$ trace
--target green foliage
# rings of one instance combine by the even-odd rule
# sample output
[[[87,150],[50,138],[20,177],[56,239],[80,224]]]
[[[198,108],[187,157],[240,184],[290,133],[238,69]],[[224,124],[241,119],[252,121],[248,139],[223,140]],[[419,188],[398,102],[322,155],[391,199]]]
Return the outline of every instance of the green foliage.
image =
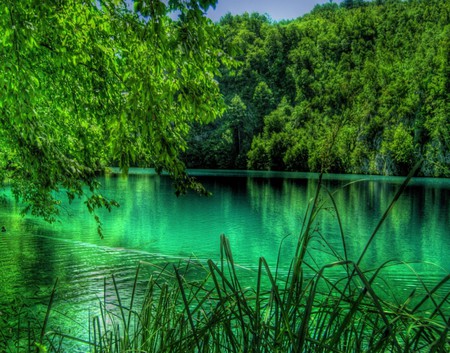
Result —
[[[255,106],[255,110],[256,122],[257,126],[255,128],[255,132],[259,132],[262,131],[263,125],[263,121],[264,117],[270,113],[274,108],[275,101],[272,91],[265,81],[260,81],[256,87],[253,95],[252,100]]]
[[[246,13],[240,16],[227,15],[222,18],[219,25],[224,34],[222,40],[227,51],[235,60],[235,65],[231,67],[222,67],[219,79],[221,91],[224,95],[228,109],[221,119],[213,123],[206,129],[196,126],[192,129],[189,141],[189,147],[185,160],[188,166],[200,168],[214,168],[221,167],[242,169],[247,167],[247,154],[250,149],[254,136],[262,132],[264,117],[270,113],[278,104],[282,97],[281,93],[287,86],[288,81],[293,88],[293,80],[288,79],[289,75],[285,69],[286,59],[289,48],[289,41],[283,27],[271,23],[270,19],[263,15]],[[235,120],[236,113],[234,97],[238,96],[247,109],[241,109],[246,114],[239,127],[240,137],[235,139],[238,153],[230,152],[230,146],[221,139],[230,135],[226,132],[229,128],[231,120]],[[293,100],[294,88],[285,96]],[[212,149],[216,150],[218,155],[209,154]],[[223,150],[217,150],[217,146],[224,146]],[[200,144],[209,146],[204,149]],[[236,135],[236,128],[232,133]]]
[[[223,113],[223,103],[215,77],[219,74],[220,65],[226,66],[228,55],[223,55],[217,29],[202,13],[205,9],[217,1],[170,1],[167,7],[163,1],[135,1],[133,12],[122,2],[111,0],[42,2],[31,0],[18,1],[6,0],[0,4],[0,83],[2,90],[0,101],[0,128],[1,181],[10,183],[17,198],[25,204],[24,210],[53,222],[58,214],[60,199],[65,193],[70,201],[75,197],[85,197],[89,211],[93,213],[100,206],[112,207],[115,203],[99,194],[95,175],[105,171],[107,165],[118,164],[126,174],[130,165],[153,166],[160,172],[167,171],[174,177],[178,192],[184,192],[187,187],[199,188],[195,181],[186,175],[185,167],[179,156],[186,148],[186,138],[192,122],[206,123]],[[180,10],[179,20],[174,21],[167,16],[168,10]]]
[[[264,130],[262,134],[254,138],[251,149],[248,155],[248,168],[253,169],[282,170],[286,168],[284,157],[288,149],[294,142],[289,132],[292,125],[292,108],[285,97],[275,111],[265,117],[264,122]]]
[[[256,123],[249,114],[247,107],[239,95],[233,96],[228,104],[228,108],[221,118],[206,127],[195,125],[189,141],[189,148],[186,152],[185,159],[190,167],[212,168],[235,169],[244,169],[245,167],[247,153],[250,148],[251,139]]]
[[[396,165],[402,165],[406,166],[407,171],[411,169],[414,158],[414,150],[413,139],[412,135],[408,132],[402,124],[400,124],[393,130],[385,130],[385,136],[383,136],[383,141],[381,147],[381,151],[382,153],[391,157]]]
[[[274,23],[260,15],[225,16],[219,24],[225,31],[224,41],[236,45],[241,50],[235,57],[240,66],[221,70],[220,85],[229,105],[233,96],[238,94],[246,106],[250,141],[245,143],[252,146],[248,153],[247,164],[249,168],[372,174],[405,174],[418,159],[424,159],[420,175],[445,177],[450,175],[449,115],[450,3],[437,0],[399,1],[358,1],[342,1],[340,6],[330,3],[315,7],[311,13],[290,22]],[[220,145],[221,134],[214,134],[215,129],[222,129],[222,122],[210,127],[211,145]],[[278,108],[284,97],[294,111],[283,118]],[[276,111],[278,128],[273,129],[274,116],[268,117]],[[199,134],[193,129],[191,141]]]

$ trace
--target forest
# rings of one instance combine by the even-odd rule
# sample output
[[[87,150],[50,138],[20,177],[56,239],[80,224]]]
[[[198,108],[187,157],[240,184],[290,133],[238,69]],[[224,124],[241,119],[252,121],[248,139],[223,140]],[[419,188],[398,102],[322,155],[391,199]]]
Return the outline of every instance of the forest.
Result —
[[[350,0],[322,5],[296,20],[276,22],[262,14],[227,15],[215,24],[205,14],[218,0],[1,0],[0,5],[0,255],[0,352],[214,352],[448,352],[450,298],[447,247],[450,179],[427,179],[431,187],[419,189],[413,176],[450,177],[450,0]],[[355,181],[360,176],[310,175],[303,179],[289,173],[247,173],[230,169],[363,174],[408,175],[399,182]],[[229,169],[208,179],[208,171],[195,172],[186,168]],[[120,202],[123,207],[114,214],[107,213]],[[196,192],[181,198],[177,196],[192,189]],[[94,220],[79,211],[88,209]]]
[[[418,161],[423,161],[419,176],[448,177],[450,173],[449,109],[450,3],[445,1],[346,1],[316,6],[313,11],[295,20],[276,22],[261,14],[226,15],[216,24],[204,16],[205,11],[218,1],[135,1],[132,8],[119,1],[38,3],[32,0],[0,3],[0,28],[3,34],[0,49],[0,82],[3,92],[0,98],[0,180],[9,182],[15,197],[25,205],[23,210],[52,221],[58,213],[61,200],[87,196],[86,204],[91,213],[103,206],[110,208],[116,204],[99,193],[96,176],[112,166],[119,166],[125,174],[130,166],[152,167],[173,177],[178,195],[189,189],[207,192],[186,173],[186,168],[243,169],[395,175],[406,175]],[[175,11],[179,13],[177,21],[166,15]]]
[[[450,62],[450,2],[437,0],[423,1],[379,0],[370,2],[354,1],[317,5],[311,13],[292,21],[273,22],[268,16],[255,13],[235,16],[228,14],[218,24],[226,35],[223,40],[227,47],[239,51],[230,54],[237,60],[237,66],[221,69],[221,75],[218,79],[227,107],[226,113],[219,119],[207,125],[195,124],[189,136],[188,150],[183,158],[190,168],[248,169],[393,175],[406,175],[419,160],[424,161],[420,172],[421,176],[446,177],[450,176]]]

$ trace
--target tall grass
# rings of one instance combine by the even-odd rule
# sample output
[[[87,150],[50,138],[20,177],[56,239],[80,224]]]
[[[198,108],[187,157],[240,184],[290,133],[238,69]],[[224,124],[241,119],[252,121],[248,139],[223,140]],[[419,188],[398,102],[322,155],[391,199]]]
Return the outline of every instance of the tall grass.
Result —
[[[450,352],[449,328],[450,322],[450,294],[445,289],[450,280],[449,274],[432,288],[422,282],[425,294],[414,291],[400,301],[394,294],[395,288],[383,279],[383,272],[391,266],[409,266],[400,262],[387,261],[376,269],[365,269],[360,265],[373,240],[412,176],[414,170],[402,185],[376,227],[358,259],[352,261],[347,254],[344,233],[337,208],[336,213],[342,237],[342,250],[338,251],[328,243],[328,251],[335,256],[334,262],[319,266],[310,262],[317,250],[311,249],[312,238],[319,236],[314,226],[317,216],[328,201],[336,208],[333,193],[325,189],[320,181],[316,192],[310,202],[288,273],[281,274],[277,268],[271,269],[263,257],[259,258],[254,287],[243,286],[240,268],[235,264],[228,237],[221,235],[219,262],[210,260],[205,263],[194,261],[181,262],[175,266],[156,267],[148,282],[146,295],[139,305],[136,290],[139,273],[143,266],[155,266],[146,262],[138,265],[130,302],[125,303],[113,277],[111,285],[114,289],[116,299],[114,308],[107,307],[106,299],[102,301],[100,314],[92,319],[90,337],[85,341],[59,333],[41,333],[39,342],[41,347],[45,337],[53,342],[57,336],[60,342],[77,340],[86,352],[221,352],[299,352]],[[379,288],[378,282],[385,283],[383,290]],[[56,346],[46,346],[53,350]]]

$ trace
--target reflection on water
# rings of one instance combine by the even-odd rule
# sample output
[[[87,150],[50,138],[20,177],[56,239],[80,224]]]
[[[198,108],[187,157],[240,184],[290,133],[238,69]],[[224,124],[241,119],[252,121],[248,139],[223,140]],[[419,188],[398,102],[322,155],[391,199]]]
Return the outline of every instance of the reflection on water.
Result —
[[[280,273],[286,273],[295,250],[308,205],[316,190],[317,175],[279,173],[213,172],[197,171],[198,177],[214,195],[208,198],[192,194],[179,198],[175,197],[170,180],[150,173],[134,173],[127,178],[115,174],[101,179],[105,193],[122,205],[111,213],[101,210],[105,240],[100,240],[96,231],[96,224],[86,211],[82,200],[71,205],[65,205],[59,222],[51,225],[37,219],[18,216],[18,207],[11,199],[0,207],[0,226],[4,224],[8,232],[0,234],[0,280],[1,288],[0,309],[8,306],[19,298],[44,306],[54,282],[59,279],[56,307],[58,311],[74,320],[81,329],[86,328],[88,315],[94,315],[98,309],[97,301],[104,296],[104,279],[114,273],[120,290],[126,298],[139,261],[176,263],[180,258],[195,257],[201,260],[219,258],[220,233],[229,237],[236,263],[246,268],[255,270],[262,255],[274,269],[279,256]],[[363,268],[375,268],[387,260],[418,261],[422,263],[386,268],[382,274],[399,288],[408,291],[420,285],[416,272],[431,286],[450,271],[450,231],[450,180],[414,180],[399,200],[372,244],[362,263]],[[371,178],[357,182],[359,177],[327,176],[324,181],[337,206],[336,212],[327,193],[322,191],[320,197],[323,207],[313,224],[314,233],[307,262],[318,268],[336,259],[325,246],[325,242],[332,246],[337,254],[343,257],[342,236],[345,240],[349,258],[356,261],[400,184],[402,178]],[[141,273],[139,291],[144,290],[149,270]],[[106,296],[113,300],[115,293],[107,287]],[[339,233],[338,218],[342,221],[344,235]]]

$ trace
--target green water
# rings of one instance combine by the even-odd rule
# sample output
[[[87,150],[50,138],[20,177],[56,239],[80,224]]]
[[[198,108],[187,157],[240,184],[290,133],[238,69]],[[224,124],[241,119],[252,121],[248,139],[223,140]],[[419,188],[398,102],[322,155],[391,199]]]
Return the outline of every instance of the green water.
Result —
[[[214,195],[208,198],[192,194],[176,198],[169,178],[157,176],[152,171],[134,171],[126,178],[115,174],[100,179],[105,194],[119,202],[121,206],[111,213],[100,211],[105,238],[101,240],[97,235],[95,222],[85,209],[82,200],[63,207],[59,223],[48,224],[38,219],[18,216],[19,206],[9,199],[0,207],[0,225],[5,225],[7,232],[0,234],[0,282],[1,286],[0,309],[3,316],[0,325],[17,324],[9,307],[26,302],[38,316],[43,314],[53,282],[59,279],[55,310],[60,316],[51,322],[61,327],[70,326],[69,331],[76,335],[88,327],[88,316],[97,315],[99,298],[114,302],[115,296],[110,279],[111,274],[115,274],[119,289],[126,300],[139,261],[155,263],[175,263],[181,259],[193,257],[200,261],[219,258],[220,233],[229,237],[235,260],[242,268],[246,269],[248,285],[252,285],[252,275],[257,267],[259,257],[264,256],[272,268],[278,267],[281,274],[287,271],[295,249],[309,201],[314,195],[317,185],[317,175],[294,173],[223,172],[197,171],[193,172]],[[408,293],[414,288],[422,288],[421,280],[430,287],[450,272],[450,205],[450,179],[416,179],[410,184],[376,237],[362,263],[363,268],[376,267],[390,259],[411,262],[408,266],[395,266],[384,271],[384,277],[402,292]],[[334,195],[342,225],[350,259],[356,261],[380,218],[390,202],[403,179],[374,177],[360,181],[360,176],[332,176],[325,176],[324,184]],[[321,194],[325,207],[313,225],[316,232],[310,248],[309,264],[318,267],[337,259],[327,251],[326,243],[333,246],[337,253],[343,256],[342,241],[338,226],[338,217],[325,192]],[[139,290],[144,290],[149,270],[142,271]],[[104,291],[104,278],[108,284]]]

